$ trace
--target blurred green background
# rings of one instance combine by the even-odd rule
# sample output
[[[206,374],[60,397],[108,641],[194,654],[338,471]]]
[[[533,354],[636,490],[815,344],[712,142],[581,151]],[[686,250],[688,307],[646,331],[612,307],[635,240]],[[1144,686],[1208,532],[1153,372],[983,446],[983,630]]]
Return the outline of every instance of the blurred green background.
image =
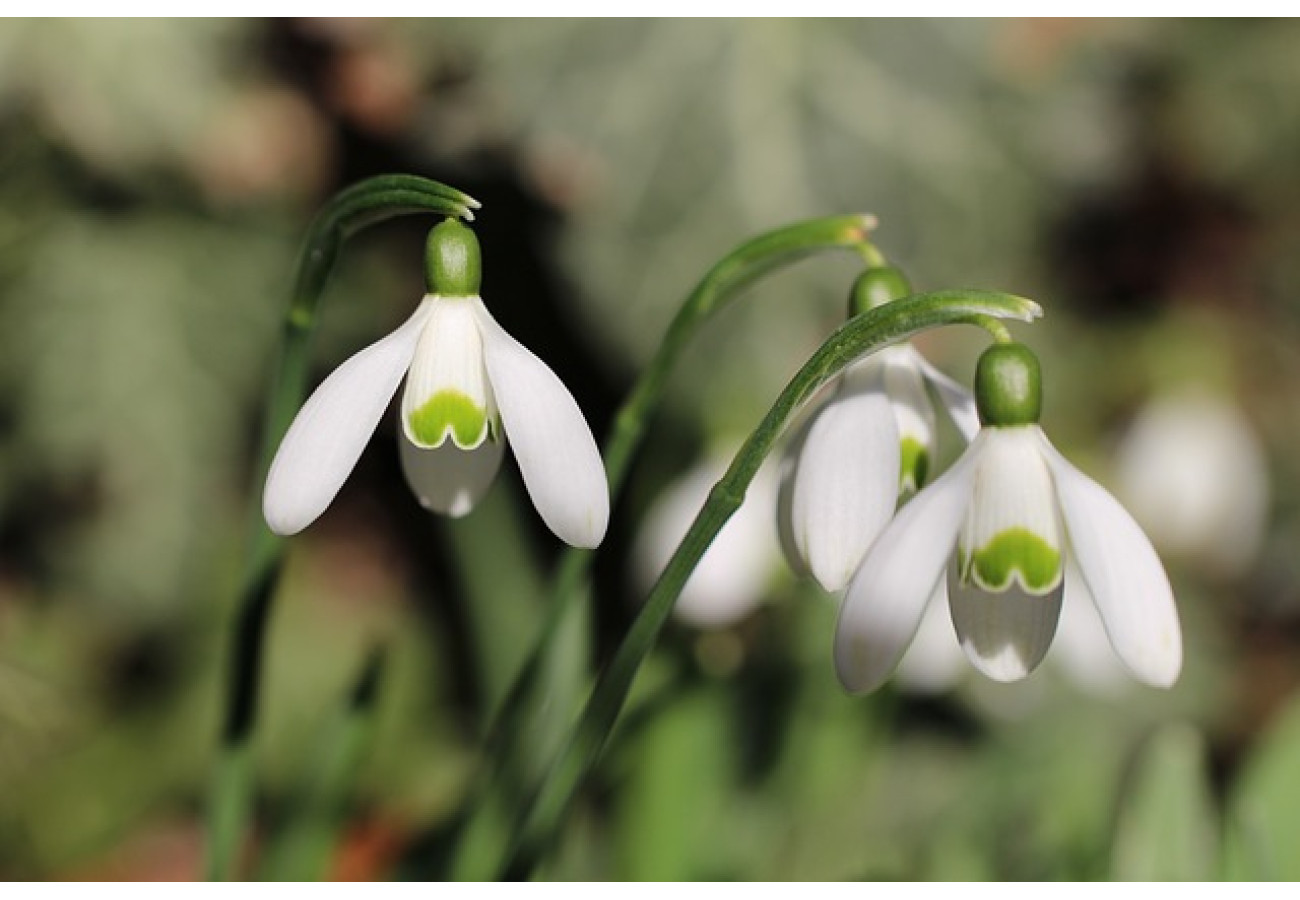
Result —
[[[1053,666],[1010,688],[977,681],[965,664],[858,699],[840,691],[829,660],[834,604],[757,549],[741,565],[767,573],[754,609],[720,627],[671,626],[650,662],[628,715],[543,874],[559,878],[917,878],[1300,877],[1300,462],[1291,450],[1300,440],[1300,26],[1294,22],[1130,21],[6,21],[0,28],[0,876],[38,879],[199,877],[207,778],[215,753],[223,660],[249,519],[261,408],[300,238],[333,191],[367,175],[402,170],[450,183],[483,201],[484,298],[501,322],[569,384],[599,436],[684,295],[712,262],[753,233],[804,217],[862,211],[879,216],[878,245],[922,289],[977,286],[1032,296],[1047,309],[1042,323],[1014,329],[1044,360],[1046,427],[1059,447],[1128,503],[1162,551],[1183,613],[1187,666],[1168,694],[1110,677],[1114,660]],[[555,543],[528,505],[512,462],[476,513],[457,523],[427,518],[404,488],[388,421],[328,513],[293,544],[272,627],[258,761],[261,790],[251,872],[282,849],[338,700],[376,640],[391,644],[377,733],[350,793],[328,875],[358,880],[435,875],[491,710],[529,648]],[[786,380],[840,320],[857,263],[847,253],[778,274],[703,330],[685,358],[596,562],[595,661],[609,657],[645,589],[635,562],[642,523],[674,477],[753,427]],[[386,223],[349,244],[327,294],[314,354],[317,377],[403,319],[421,295],[423,220]],[[983,339],[956,328],[922,340],[930,359],[966,382]]]

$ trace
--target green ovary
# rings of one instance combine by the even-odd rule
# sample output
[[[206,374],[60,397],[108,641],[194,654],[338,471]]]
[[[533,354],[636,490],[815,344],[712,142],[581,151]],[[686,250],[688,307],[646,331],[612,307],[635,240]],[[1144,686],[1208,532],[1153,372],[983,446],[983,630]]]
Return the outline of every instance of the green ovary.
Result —
[[[408,422],[413,439],[419,444],[429,447],[438,447],[449,433],[457,445],[464,449],[471,449],[482,443],[487,431],[486,410],[463,393],[453,390],[442,390],[411,413]]]
[[[928,475],[929,455],[926,445],[912,437],[905,437],[901,440],[900,451],[901,470],[900,479],[900,493],[917,492],[924,484]]]
[[[969,581],[971,575],[980,586],[992,591],[1002,591],[1009,586],[1013,577],[1018,573],[1020,583],[1027,592],[1044,595],[1058,585],[1062,570],[1061,551],[1052,548],[1043,538],[1026,529],[1017,527],[1000,532],[984,547],[959,560],[959,568]]]

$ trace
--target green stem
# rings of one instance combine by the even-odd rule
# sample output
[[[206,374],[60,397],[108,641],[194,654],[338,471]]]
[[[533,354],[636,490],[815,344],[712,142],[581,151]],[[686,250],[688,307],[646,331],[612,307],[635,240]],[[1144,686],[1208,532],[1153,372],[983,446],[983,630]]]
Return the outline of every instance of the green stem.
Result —
[[[988,316],[1031,320],[1041,312],[1033,302],[1005,294],[971,291],[943,291],[903,298],[865,312],[846,323],[829,338],[792,379],[762,422],[742,446],[725,475],[720,479],[646,601],[595,688],[558,759],[550,769],[538,793],[516,821],[512,851],[503,874],[510,879],[527,877],[559,832],[561,822],[581,782],[599,758],[625,702],[638,669],[651,650],[684,584],[723,525],[740,505],[755,474],[800,405],[850,361],[931,327],[962,323],[984,325]]]
[[[392,217],[419,212],[472,219],[479,202],[457,190],[414,175],[384,175],[365,180],[335,195],[313,222],[304,243],[283,330],[280,354],[271,384],[255,478],[248,550],[230,647],[220,747],[211,789],[205,872],[210,880],[234,878],[252,810],[253,785],[250,743],[256,724],[262,670],[264,637],[283,555],[283,541],[268,530],[260,511],[261,486],[280,441],[304,399],[309,360],[308,343],[316,323],[320,297],[343,244],[358,231]]]
[[[775,229],[744,242],[718,261],[685,298],[654,355],[616,415],[603,452],[611,499],[618,497],[675,365],[702,322],[740,296],[743,290],[767,273],[827,249],[862,249],[876,223],[870,215],[844,215],[815,219]],[[572,652],[571,641],[560,638],[573,632],[573,623],[583,617],[575,602],[587,577],[594,554],[590,550],[568,548],[562,553],[551,582],[546,617],[532,652],[494,718],[484,750],[487,761],[467,800],[473,816],[495,817],[487,791],[510,795],[537,781],[555,755],[576,711],[577,699],[565,700],[572,692],[554,691],[545,673],[568,671],[556,655]],[[456,876],[481,877],[476,865],[457,864]]]

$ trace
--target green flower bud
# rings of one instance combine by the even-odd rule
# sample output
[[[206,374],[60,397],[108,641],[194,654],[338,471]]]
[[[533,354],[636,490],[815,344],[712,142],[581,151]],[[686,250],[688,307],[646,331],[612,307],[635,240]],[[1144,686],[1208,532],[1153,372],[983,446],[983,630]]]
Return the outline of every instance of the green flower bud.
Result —
[[[427,239],[425,263],[427,290],[429,294],[445,297],[479,296],[481,281],[481,256],[479,243],[473,231],[456,219],[448,219],[431,229]]]
[[[874,266],[866,269],[858,276],[851,290],[848,313],[850,317],[910,294],[911,288],[904,274],[897,268],[890,266]]]
[[[975,378],[975,394],[980,420],[986,426],[1017,426],[1037,423],[1041,412],[1041,373],[1037,356],[1025,344],[1013,343],[993,343],[979,358]]]

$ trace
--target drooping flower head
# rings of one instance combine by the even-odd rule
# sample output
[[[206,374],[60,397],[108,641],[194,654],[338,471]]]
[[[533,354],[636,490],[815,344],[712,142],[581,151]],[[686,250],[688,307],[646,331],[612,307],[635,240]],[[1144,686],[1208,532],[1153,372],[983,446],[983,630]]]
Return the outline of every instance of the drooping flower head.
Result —
[[[926,385],[934,390],[967,441],[980,429],[974,399],[969,392],[928,363],[912,345],[905,343],[882,350],[849,365],[828,388],[828,398],[808,416],[788,446],[783,462],[778,517],[783,547],[793,569],[811,574],[825,590],[833,592],[844,588],[869,547],[891,517],[900,498],[905,499],[924,485],[935,456],[936,416]],[[855,283],[850,302],[851,315],[911,293],[900,270],[884,266],[867,268]]]
[[[1022,344],[1004,343],[991,346],[979,360],[975,393],[983,428],[951,470],[907,504],[871,547],[846,592],[836,633],[835,658],[840,679],[852,691],[872,691],[894,670],[917,631],[928,601],[944,580],[952,621],[967,657],[983,673],[999,682],[1023,679],[1039,664],[1051,643],[1062,606],[1072,595],[1066,574],[1076,567],[1118,657],[1135,677],[1151,685],[1169,687],[1178,677],[1182,658],[1180,629],[1171,587],[1152,545],[1131,517],[1107,491],[1077,470],[1056,451],[1037,424],[1042,401],[1037,358]]]
[[[309,525],[328,507],[350,473],[404,376],[406,384],[400,406],[399,440],[402,469],[411,488],[426,508],[456,517],[467,514],[487,490],[500,466],[507,441],[513,446],[524,484],[541,517],[558,537],[575,546],[594,547],[602,540],[608,522],[608,490],[602,459],[579,407],[553,371],[502,329],[479,299],[481,272],[479,243],[470,228],[450,218],[430,231],[426,253],[427,293],[412,316],[392,333],[343,362],[313,393],[290,426],[272,463],[263,494],[263,513],[272,531],[292,535]]]

